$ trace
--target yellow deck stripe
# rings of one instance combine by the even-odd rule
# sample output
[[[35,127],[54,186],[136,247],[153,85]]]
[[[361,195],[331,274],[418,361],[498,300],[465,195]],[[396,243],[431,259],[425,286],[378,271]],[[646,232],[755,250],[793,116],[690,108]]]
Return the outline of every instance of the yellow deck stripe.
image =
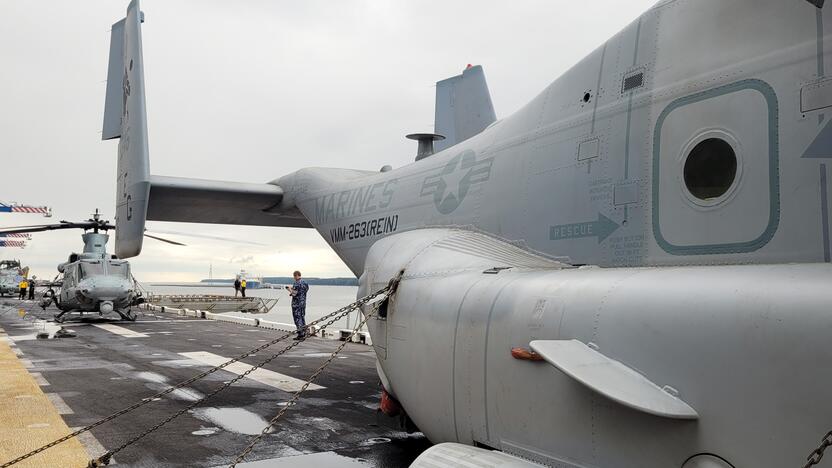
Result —
[[[34,378],[22,364],[5,340],[0,339],[0,464],[6,462],[71,432],[56,409],[41,389]],[[77,439],[71,439],[19,463],[14,467],[85,467],[90,459],[82,445]],[[5,337],[5,331],[0,327],[0,337]]]

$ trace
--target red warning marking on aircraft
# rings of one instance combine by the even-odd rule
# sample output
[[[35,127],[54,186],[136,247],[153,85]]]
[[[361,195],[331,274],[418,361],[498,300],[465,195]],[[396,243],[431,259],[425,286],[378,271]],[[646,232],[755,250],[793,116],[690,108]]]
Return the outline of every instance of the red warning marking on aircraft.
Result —
[[[46,214],[48,210],[46,207],[42,207],[20,206],[12,206],[11,209],[12,212],[35,213]]]
[[[25,247],[25,241],[16,241],[7,240],[3,241],[0,241],[0,247]]]

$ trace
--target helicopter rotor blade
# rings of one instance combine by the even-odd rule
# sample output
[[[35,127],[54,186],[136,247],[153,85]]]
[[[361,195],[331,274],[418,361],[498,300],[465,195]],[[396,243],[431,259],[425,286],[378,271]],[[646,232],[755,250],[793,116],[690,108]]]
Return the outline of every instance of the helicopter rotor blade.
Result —
[[[145,233],[144,236],[150,238],[163,242],[174,245],[181,246],[186,246],[186,244],[185,244],[167,239]]]
[[[77,228],[81,228],[88,229],[94,227],[92,226],[87,227],[81,223],[68,223],[64,224],[57,224],[34,226],[20,226],[16,227],[0,228],[0,233],[4,234],[27,233],[40,232],[54,230]]]
[[[0,227],[0,234],[6,234],[29,233],[66,229],[85,229],[83,230],[93,229],[110,230],[115,229],[115,226],[107,223],[90,221],[78,222],[60,221],[60,224],[31,225],[31,226]]]
[[[245,244],[260,246],[267,246],[267,244],[257,242],[238,239],[230,238],[219,236],[208,235],[202,234],[196,234],[174,231],[164,231],[154,230],[151,232],[166,234],[183,236],[197,238],[216,240],[227,242]]]

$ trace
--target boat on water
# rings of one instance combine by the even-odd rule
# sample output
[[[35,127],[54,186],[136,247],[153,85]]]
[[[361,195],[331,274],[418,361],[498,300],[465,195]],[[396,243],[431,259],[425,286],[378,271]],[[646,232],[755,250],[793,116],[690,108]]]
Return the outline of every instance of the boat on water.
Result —
[[[212,287],[233,288],[233,284],[236,279],[246,279],[246,287],[248,290],[266,288],[272,285],[265,283],[261,276],[248,274],[245,270],[241,270],[234,278],[228,279],[222,279],[214,278],[204,279],[198,282],[157,282],[149,283],[153,286],[193,287]]]

